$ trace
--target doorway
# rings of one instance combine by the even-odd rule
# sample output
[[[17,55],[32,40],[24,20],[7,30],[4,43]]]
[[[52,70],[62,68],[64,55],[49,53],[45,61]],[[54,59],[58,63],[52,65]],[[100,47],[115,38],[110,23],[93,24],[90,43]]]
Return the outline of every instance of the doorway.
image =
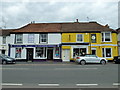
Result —
[[[69,62],[70,60],[70,50],[68,49],[64,49],[62,54],[63,58],[63,61],[65,61]]]
[[[47,59],[49,60],[53,60],[53,49],[47,49]]]
[[[33,48],[27,48],[27,55],[26,58],[27,56],[27,61],[33,61]]]
[[[5,54],[5,50],[2,50],[1,53],[4,54]]]

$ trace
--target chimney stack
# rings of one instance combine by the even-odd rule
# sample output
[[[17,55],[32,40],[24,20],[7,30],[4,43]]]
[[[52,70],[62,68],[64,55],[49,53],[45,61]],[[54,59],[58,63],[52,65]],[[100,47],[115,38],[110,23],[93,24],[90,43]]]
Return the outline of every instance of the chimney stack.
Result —
[[[79,22],[78,18],[77,20],[76,18],[76,22]]]

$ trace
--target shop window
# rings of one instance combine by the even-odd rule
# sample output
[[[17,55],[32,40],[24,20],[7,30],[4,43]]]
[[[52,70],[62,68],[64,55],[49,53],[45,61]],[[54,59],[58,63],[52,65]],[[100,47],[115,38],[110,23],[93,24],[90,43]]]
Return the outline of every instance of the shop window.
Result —
[[[105,42],[110,42],[111,40],[111,33],[109,32],[103,32],[102,35],[102,41]]]
[[[22,43],[23,41],[23,34],[16,34],[15,39],[15,43]]]
[[[45,58],[46,56],[46,48],[44,47],[36,47],[36,57],[41,58]]]
[[[47,43],[48,41],[48,34],[40,34],[40,43]]]
[[[34,43],[34,34],[28,34],[28,43]]]
[[[15,54],[15,58],[21,58],[21,48],[16,48]]]
[[[3,44],[6,44],[6,38],[7,37],[3,36]]]
[[[96,34],[91,34],[91,43],[96,43]]]
[[[56,47],[55,50],[55,57],[58,58],[60,57],[60,54],[59,47]]]
[[[83,42],[83,34],[77,34],[77,42]]]
[[[112,57],[112,52],[111,48],[102,48],[103,57]]]
[[[86,48],[74,48],[73,51],[73,57],[80,56],[84,56],[86,53]]]

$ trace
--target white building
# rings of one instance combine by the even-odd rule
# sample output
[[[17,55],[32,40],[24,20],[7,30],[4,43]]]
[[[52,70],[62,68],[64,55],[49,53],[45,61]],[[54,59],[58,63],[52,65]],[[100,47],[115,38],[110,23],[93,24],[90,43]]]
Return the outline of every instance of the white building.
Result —
[[[8,55],[9,48],[8,45],[10,43],[9,39],[10,41],[9,37],[10,39],[10,32],[13,31],[9,29],[5,30],[7,29],[1,29],[0,32],[0,54],[3,54]]]
[[[12,32],[11,31],[10,38],[10,42],[11,42],[9,46],[10,47],[10,51],[9,52],[10,56],[17,59],[18,60],[27,60],[29,61],[33,60],[42,61],[50,60],[61,61],[61,33],[59,31],[60,25],[58,24],[40,24],[42,23],[38,24],[32,23],[33,24],[28,24],[28,25],[19,29],[17,29]]]

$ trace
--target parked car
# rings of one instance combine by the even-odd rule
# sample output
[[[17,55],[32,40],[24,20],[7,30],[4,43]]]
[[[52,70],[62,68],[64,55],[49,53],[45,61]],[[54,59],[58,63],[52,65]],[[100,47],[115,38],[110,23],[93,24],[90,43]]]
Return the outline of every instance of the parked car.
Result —
[[[13,63],[14,65],[16,63],[16,59],[10,57],[6,55],[0,55],[0,63],[3,64]]]
[[[76,62],[82,65],[85,65],[87,63],[102,63],[100,64],[105,65],[107,62],[108,61],[104,58],[99,57],[95,55],[89,54],[87,54],[83,56],[77,56],[76,58]]]
[[[119,63],[120,65],[120,56],[115,56],[113,60],[116,64]]]

